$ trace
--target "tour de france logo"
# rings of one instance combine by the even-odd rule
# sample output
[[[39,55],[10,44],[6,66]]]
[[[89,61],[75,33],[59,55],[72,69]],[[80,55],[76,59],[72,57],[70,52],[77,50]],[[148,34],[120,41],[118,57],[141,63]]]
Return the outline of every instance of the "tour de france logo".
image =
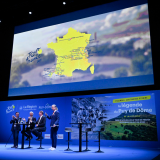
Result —
[[[32,51],[28,53],[28,55],[26,59],[26,62],[29,63],[35,61],[36,59],[40,59],[36,62],[39,62],[41,57],[43,56],[42,51],[42,49],[38,48],[37,47],[36,51]]]
[[[15,107],[15,105],[11,105],[13,106],[8,106],[6,110],[6,114],[14,111]]]

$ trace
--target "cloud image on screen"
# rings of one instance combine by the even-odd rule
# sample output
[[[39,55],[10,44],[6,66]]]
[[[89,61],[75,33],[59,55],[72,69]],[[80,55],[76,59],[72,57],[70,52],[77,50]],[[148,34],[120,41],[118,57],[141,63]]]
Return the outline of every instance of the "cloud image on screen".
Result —
[[[148,4],[137,6],[116,11],[85,18],[37,29],[20,33],[14,35],[14,39],[10,77],[9,88],[16,88],[37,86],[57,84],[68,83],[106,79],[147,75],[152,75],[153,73],[152,58],[148,12]]]

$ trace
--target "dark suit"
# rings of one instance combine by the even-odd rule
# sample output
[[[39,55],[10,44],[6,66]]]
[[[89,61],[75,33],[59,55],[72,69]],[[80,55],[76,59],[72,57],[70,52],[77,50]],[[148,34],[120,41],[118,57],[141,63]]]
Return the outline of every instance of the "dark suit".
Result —
[[[23,134],[28,138],[32,137],[31,132],[31,130],[35,128],[36,120],[36,118],[34,117],[32,117],[32,121],[31,123],[29,117],[28,120],[26,123],[28,123],[28,125],[25,130],[25,131],[21,133]]]
[[[41,119],[40,119],[40,116],[39,119],[37,120],[36,124],[38,124],[38,127],[37,127],[31,130],[32,133],[37,137],[39,138],[42,138],[41,134],[40,134],[40,131],[45,131],[46,130],[46,117],[42,116]],[[40,121],[39,121],[40,120]]]
[[[57,133],[59,126],[59,124],[60,115],[59,111],[55,111],[51,116],[47,116],[48,119],[51,119],[50,126],[53,126],[54,124],[57,125],[58,125],[58,126],[52,127],[51,128],[51,135],[52,143],[52,147],[56,148],[57,140]]]
[[[10,124],[12,124],[11,130],[13,135],[13,140],[14,140],[14,146],[18,146],[18,135],[19,135],[19,131],[21,131],[21,128],[19,124],[17,124],[18,123],[20,122],[21,119],[20,117],[14,119],[14,118],[10,121]],[[16,123],[16,124],[15,124]]]

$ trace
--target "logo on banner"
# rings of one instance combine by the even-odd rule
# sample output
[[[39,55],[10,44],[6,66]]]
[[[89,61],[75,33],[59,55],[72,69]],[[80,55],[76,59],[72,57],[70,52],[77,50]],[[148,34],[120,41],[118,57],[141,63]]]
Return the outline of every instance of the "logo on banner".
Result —
[[[6,113],[9,113],[14,111],[15,107],[13,104],[12,106],[8,106],[6,110]]]
[[[50,139],[50,134],[45,134],[44,137],[46,139]]]
[[[37,106],[35,105],[28,105],[24,106],[21,106],[20,105],[19,110],[36,110],[37,108]]]
[[[51,105],[49,105],[48,103],[44,106],[39,106],[39,109],[51,109]]]
[[[57,134],[57,139],[63,139],[63,134]]]

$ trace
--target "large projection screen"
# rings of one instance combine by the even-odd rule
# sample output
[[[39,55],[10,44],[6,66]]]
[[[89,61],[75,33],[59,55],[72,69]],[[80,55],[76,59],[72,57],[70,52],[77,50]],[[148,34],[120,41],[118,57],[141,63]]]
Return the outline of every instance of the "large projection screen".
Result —
[[[8,96],[27,95],[50,93],[54,93],[80,91],[91,90],[126,87],[150,85],[154,85],[152,58],[148,9],[148,4],[144,3],[138,5],[124,6],[119,9],[114,6],[111,12],[111,7],[119,2],[114,2],[114,3],[102,5],[87,9],[70,13],[63,15],[15,27],[10,76]],[[110,10],[106,9],[110,5]]]

